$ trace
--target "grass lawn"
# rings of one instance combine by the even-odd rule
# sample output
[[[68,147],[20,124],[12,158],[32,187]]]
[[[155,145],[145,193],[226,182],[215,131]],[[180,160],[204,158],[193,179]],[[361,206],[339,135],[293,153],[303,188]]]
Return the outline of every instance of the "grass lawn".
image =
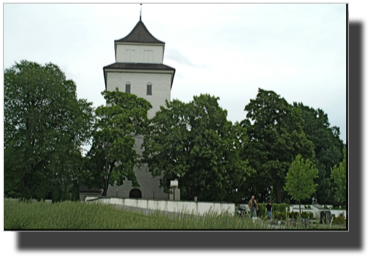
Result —
[[[191,230],[200,229],[241,230],[264,229],[277,229],[273,226],[268,226],[268,221],[257,221],[254,223],[250,218],[235,216],[226,213],[219,215],[215,213],[207,213],[203,215],[194,215],[183,213],[172,214],[168,215],[158,211],[153,211],[148,213],[132,211],[121,210],[109,205],[79,202],[60,202],[55,204],[44,202],[23,202],[5,199],[4,204],[4,230],[11,230],[104,230],[144,230],[151,229],[178,230],[187,229]],[[329,227],[316,224],[313,228],[329,229]]]

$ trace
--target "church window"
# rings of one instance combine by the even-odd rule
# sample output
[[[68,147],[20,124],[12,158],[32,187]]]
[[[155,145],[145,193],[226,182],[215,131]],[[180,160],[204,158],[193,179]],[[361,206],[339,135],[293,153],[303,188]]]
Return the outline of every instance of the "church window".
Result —
[[[131,92],[131,84],[130,83],[126,83],[125,92],[130,94]]]
[[[152,85],[153,84],[149,83],[147,85],[147,95],[152,95]]]

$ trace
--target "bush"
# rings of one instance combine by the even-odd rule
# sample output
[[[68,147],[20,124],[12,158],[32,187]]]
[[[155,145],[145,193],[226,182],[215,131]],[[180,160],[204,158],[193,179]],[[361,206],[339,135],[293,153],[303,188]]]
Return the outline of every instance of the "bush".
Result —
[[[332,217],[333,219],[333,224],[346,224],[346,219],[343,218],[345,217],[340,216],[338,217]]]
[[[290,204],[290,200],[287,198],[283,200],[283,203],[288,204]]]
[[[302,212],[301,214],[302,218],[308,218],[313,219],[314,218],[314,214],[311,212]]]
[[[297,219],[299,214],[299,213],[294,211],[289,213],[288,214],[289,219],[290,218]]]
[[[275,219],[282,220],[280,219],[285,220],[286,218],[286,212],[283,212],[273,211],[273,218]]]
[[[268,204],[264,203],[258,203],[259,209],[259,216],[264,216],[265,218],[266,214],[266,205]]]
[[[288,205],[290,204],[281,203],[283,204],[272,204],[273,210],[274,211],[286,213],[286,208],[291,206]]]
[[[281,219],[285,220],[287,216],[287,206],[288,208],[291,207],[287,204],[283,203],[281,204],[272,204],[272,214],[274,219]],[[260,203],[259,206],[259,216],[261,217],[265,217],[267,214],[267,207],[266,209],[267,203]]]
[[[21,198],[21,194],[20,193],[13,190],[9,190],[11,191],[8,191],[3,195],[7,198],[14,198],[16,199]]]

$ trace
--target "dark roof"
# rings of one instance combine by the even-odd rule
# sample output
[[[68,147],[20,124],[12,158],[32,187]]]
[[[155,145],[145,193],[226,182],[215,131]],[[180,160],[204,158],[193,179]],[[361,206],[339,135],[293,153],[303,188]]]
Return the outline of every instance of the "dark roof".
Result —
[[[144,70],[170,70],[175,71],[175,69],[169,66],[159,63],[125,63],[117,62],[104,67],[103,66],[103,70],[108,69],[128,69],[135,70],[133,69]]]
[[[79,185],[79,192],[94,192],[99,193],[102,191],[99,189],[90,189],[85,185],[81,184],[83,185]],[[71,188],[69,191],[70,192],[72,192]]]
[[[165,43],[155,38],[148,30],[142,21],[140,20],[129,34],[123,38],[118,40],[115,40],[115,44],[117,42],[122,42],[141,43],[150,43],[161,44],[165,44]]]
[[[117,62],[119,63],[114,63],[107,66],[103,67],[104,77],[105,83],[106,85],[106,79],[105,70],[108,69],[112,69],[141,70],[161,70],[174,71],[173,76],[171,84],[171,87],[174,79],[175,72],[175,69],[169,66],[163,64],[157,63],[121,63]]]

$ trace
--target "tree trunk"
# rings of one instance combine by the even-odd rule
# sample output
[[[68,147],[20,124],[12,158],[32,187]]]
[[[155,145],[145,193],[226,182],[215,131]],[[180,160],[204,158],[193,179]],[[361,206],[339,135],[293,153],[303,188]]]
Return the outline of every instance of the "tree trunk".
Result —
[[[107,195],[108,186],[108,182],[107,179],[104,179],[104,189],[102,195],[102,196],[106,197]]]
[[[299,201],[299,210],[300,220],[301,218],[301,212],[300,199]]]
[[[275,187],[276,191],[276,199],[278,200],[276,200],[278,204],[281,204],[281,193],[280,188],[277,184]]]

